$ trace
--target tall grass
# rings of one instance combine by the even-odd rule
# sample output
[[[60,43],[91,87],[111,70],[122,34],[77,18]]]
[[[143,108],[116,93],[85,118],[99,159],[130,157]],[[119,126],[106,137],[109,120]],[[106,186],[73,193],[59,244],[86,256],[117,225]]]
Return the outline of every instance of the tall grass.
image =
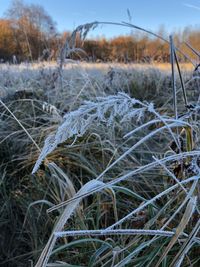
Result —
[[[65,68],[64,58],[66,54],[74,50],[75,33],[80,30],[84,37],[88,30],[97,24],[88,24],[77,29],[62,51],[59,68],[49,67],[11,69],[5,66],[1,71],[1,85],[2,89],[0,142],[1,168],[0,166],[1,179],[0,183],[1,205],[0,221],[1,225],[1,266],[28,266],[29,262],[38,267],[47,266],[194,266],[200,265],[199,248],[200,243],[199,186],[200,173],[199,158],[199,73],[181,72],[177,51],[172,38],[169,42],[171,49],[172,73],[155,68],[129,66],[125,68],[113,65],[100,70],[94,67],[90,69],[80,64],[75,64]]]

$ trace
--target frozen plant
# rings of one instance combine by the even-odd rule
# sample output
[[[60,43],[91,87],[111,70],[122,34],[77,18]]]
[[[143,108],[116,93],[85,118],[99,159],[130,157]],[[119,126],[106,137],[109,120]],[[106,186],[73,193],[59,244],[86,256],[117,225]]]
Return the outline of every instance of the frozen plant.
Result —
[[[87,101],[76,110],[65,114],[63,123],[59,126],[55,134],[51,134],[46,138],[44,146],[34,167],[32,173],[35,173],[38,169],[41,163],[45,158],[49,154],[60,144],[73,137],[77,138],[78,137],[83,136],[86,131],[94,124],[104,123],[109,126],[112,125],[117,117],[123,122],[132,118],[137,118],[137,122],[141,119],[143,115],[145,110],[149,110],[152,108],[152,104],[144,104],[140,101],[130,97],[124,93],[119,93],[116,95],[112,95],[105,97],[98,97],[95,102]]]

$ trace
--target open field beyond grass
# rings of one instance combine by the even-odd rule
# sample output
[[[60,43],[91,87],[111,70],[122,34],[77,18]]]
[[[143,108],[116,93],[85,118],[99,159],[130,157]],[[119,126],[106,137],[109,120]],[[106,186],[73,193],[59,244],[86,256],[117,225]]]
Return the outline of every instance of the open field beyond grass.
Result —
[[[112,64],[66,63],[61,71],[56,63],[40,64],[0,65],[0,226],[0,266],[12,267],[17,266],[24,267],[33,265],[37,267],[52,266],[90,267],[157,266],[200,266],[200,207],[199,203],[200,155],[200,97],[200,75],[189,64],[181,65],[181,81],[177,69],[174,73],[175,79],[171,77],[171,64],[144,65],[140,64]]]

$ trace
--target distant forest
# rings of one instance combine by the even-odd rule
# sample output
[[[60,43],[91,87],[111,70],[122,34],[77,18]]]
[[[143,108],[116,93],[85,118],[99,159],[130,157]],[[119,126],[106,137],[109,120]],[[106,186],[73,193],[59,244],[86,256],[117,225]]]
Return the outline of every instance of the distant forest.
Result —
[[[0,19],[0,62],[15,61],[15,63],[24,61],[45,60],[56,60],[67,37],[70,37],[70,32],[59,33],[56,28],[56,24],[53,20],[40,5],[26,4],[19,0],[13,1],[4,18]],[[111,39],[101,38],[91,39],[87,39],[82,42],[77,36],[76,46],[84,51],[70,54],[70,58],[96,62],[109,62],[111,61],[129,63],[127,62],[144,62],[148,63],[155,62],[169,62],[169,45],[157,38],[153,38],[145,33],[133,31],[128,35],[115,37]],[[176,46],[187,56],[180,55],[179,61],[186,62],[188,58],[196,58],[200,49],[200,27],[188,27],[180,31],[174,33],[174,39]],[[168,38],[167,34],[163,26],[157,33],[164,38]],[[188,46],[193,47],[190,50]]]

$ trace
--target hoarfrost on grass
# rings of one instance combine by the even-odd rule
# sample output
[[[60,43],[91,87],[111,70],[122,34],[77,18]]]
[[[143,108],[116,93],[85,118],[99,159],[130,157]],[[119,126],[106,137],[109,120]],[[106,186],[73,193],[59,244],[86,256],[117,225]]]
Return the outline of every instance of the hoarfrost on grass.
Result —
[[[35,173],[38,169],[41,163],[45,158],[49,154],[61,143],[65,142],[65,141],[74,136],[77,137],[83,136],[88,129],[94,124],[98,124],[103,122],[109,126],[113,124],[116,118],[120,118],[120,121],[123,122],[131,119],[132,118],[136,117],[138,122],[141,119],[145,110],[148,110],[148,106],[124,93],[118,93],[117,95],[113,95],[106,97],[98,97],[96,101],[97,102],[87,101],[78,109],[65,114],[63,123],[59,126],[56,133],[47,137],[44,146],[40,155],[33,169],[32,173]]]

